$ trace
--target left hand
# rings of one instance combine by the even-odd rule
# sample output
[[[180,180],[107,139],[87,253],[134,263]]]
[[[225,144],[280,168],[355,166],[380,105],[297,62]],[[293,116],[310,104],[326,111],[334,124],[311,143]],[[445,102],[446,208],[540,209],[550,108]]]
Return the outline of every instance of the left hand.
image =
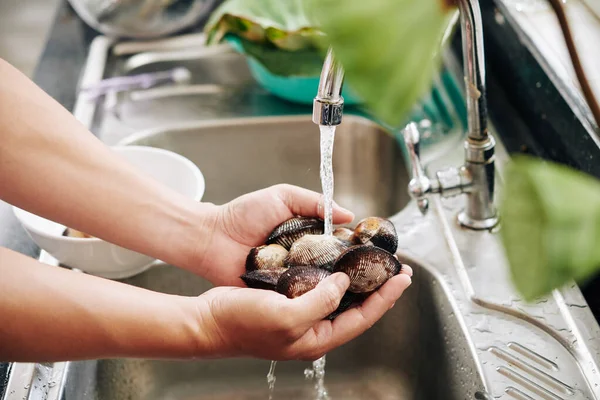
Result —
[[[247,255],[251,248],[264,244],[268,236],[277,225],[295,216],[317,217],[324,218],[322,194],[294,186],[281,184],[244,195],[216,209],[215,229],[202,254],[199,261],[201,265],[199,273],[216,285],[223,286],[244,286],[243,281],[238,277],[245,272],[245,263]],[[334,203],[333,212],[333,224],[344,224],[353,221],[354,215],[350,212],[343,209]]]

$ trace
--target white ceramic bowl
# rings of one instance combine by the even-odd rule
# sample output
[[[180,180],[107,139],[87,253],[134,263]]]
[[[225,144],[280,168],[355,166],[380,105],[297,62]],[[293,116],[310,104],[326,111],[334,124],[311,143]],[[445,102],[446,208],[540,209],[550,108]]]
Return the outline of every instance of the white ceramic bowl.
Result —
[[[35,243],[65,266],[78,269],[87,273],[111,279],[120,279],[138,274],[151,266],[155,259],[96,238],[75,238],[62,236],[67,227],[13,206],[14,213],[32,239]],[[113,149],[126,159],[130,163],[150,176],[167,186],[196,201],[200,201],[205,191],[205,181],[203,175],[196,165],[186,158],[174,152],[150,147],[136,146],[114,146]]]

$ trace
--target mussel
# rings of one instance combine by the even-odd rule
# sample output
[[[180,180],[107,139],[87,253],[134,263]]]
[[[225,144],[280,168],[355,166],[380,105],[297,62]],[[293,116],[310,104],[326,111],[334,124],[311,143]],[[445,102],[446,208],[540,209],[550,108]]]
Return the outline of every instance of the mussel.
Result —
[[[277,244],[272,244],[268,245],[264,245],[257,247],[251,249],[246,260],[246,271],[263,270],[271,270],[285,267],[284,261],[288,254],[288,251],[283,247]]]
[[[386,219],[375,217],[369,217],[360,221],[357,225],[354,231],[354,242],[357,243],[367,244],[368,242],[393,254],[396,252],[398,245],[398,239],[396,230],[392,222]]]
[[[402,268],[402,264],[389,252],[376,246],[362,245],[358,245],[350,248],[343,252],[334,263],[333,271],[346,273],[350,278],[350,286],[348,290],[354,293],[365,293],[374,291],[389,279],[395,275],[399,274]]]
[[[301,266],[308,266],[326,269],[331,271],[334,262],[341,253],[349,247],[335,236],[321,235],[305,235],[293,243],[284,262],[286,266],[290,267]]]
[[[295,217],[284,222],[275,228],[267,239],[266,244],[279,244],[288,250],[291,248],[292,244],[305,235],[310,234],[315,235],[324,233],[324,222],[321,220],[316,218],[302,217]]]

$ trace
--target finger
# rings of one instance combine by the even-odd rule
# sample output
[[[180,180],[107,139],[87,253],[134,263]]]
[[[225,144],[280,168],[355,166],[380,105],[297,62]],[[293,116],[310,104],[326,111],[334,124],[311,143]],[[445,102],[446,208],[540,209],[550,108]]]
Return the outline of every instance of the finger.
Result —
[[[319,193],[295,186],[294,185],[277,185],[276,188],[279,197],[295,215],[308,216],[324,218],[324,213],[322,195]],[[342,224],[351,222],[355,218],[352,212],[341,207],[334,202],[333,209],[333,223],[338,224]]]
[[[359,306],[343,313],[336,318],[332,323],[328,321],[321,321],[315,327],[314,331],[316,336],[315,343],[322,343],[321,347],[317,353],[325,353],[355,338],[363,333],[379,320],[392,306],[401,296],[411,283],[410,276],[401,274],[394,277],[387,282],[378,290],[372,294]]]
[[[404,264],[402,264],[402,269],[400,273],[408,275],[410,277],[414,276],[413,275],[413,271],[412,268],[408,265]]]
[[[343,273],[335,273],[323,280],[312,290],[299,297],[292,300],[292,308],[291,312],[298,316],[298,327],[307,330],[336,310],[350,283],[349,277]]]

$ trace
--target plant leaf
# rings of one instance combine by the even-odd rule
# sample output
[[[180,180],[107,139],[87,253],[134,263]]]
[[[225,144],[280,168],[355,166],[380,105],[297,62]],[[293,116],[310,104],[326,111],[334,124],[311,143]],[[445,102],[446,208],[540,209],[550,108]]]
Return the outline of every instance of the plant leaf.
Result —
[[[455,9],[447,7],[442,0],[308,0],[315,20],[326,35],[326,41],[322,44],[331,44],[337,57],[345,69],[347,79],[352,82],[352,87],[366,103],[375,115],[387,124],[395,126],[403,121],[411,107],[420,99],[431,86],[433,75],[440,65],[439,54],[443,35],[455,15]]]
[[[572,280],[580,282],[588,278],[600,269],[600,184],[599,180],[568,167],[523,156],[514,158],[505,171],[505,186],[500,207],[502,222],[500,233],[504,246],[514,284],[525,300],[530,301],[547,294]]]
[[[314,38],[323,35],[308,17],[306,10],[306,0],[225,0],[212,14],[205,27],[208,45],[220,42],[226,34],[231,33],[248,40],[260,43],[269,43],[278,48],[290,51],[313,47]]]

